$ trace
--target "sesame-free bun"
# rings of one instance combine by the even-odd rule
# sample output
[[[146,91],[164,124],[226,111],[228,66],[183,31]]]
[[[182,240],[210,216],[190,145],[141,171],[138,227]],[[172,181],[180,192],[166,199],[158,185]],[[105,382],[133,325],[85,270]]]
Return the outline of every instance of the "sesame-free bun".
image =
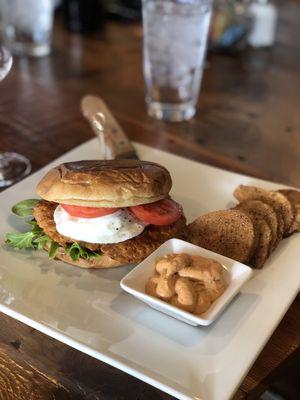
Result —
[[[37,194],[46,200],[66,204],[90,207],[126,207],[154,202],[166,197],[171,189],[172,183],[170,175],[166,168],[160,165],[151,162],[134,160],[90,160],[88,161],[82,161],[66,163],[60,165],[50,170],[42,179],[37,187]]]

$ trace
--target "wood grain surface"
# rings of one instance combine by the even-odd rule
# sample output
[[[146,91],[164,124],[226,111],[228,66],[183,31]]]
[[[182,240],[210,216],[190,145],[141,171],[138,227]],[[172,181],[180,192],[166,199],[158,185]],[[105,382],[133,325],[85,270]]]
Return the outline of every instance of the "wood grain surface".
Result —
[[[12,72],[1,85],[0,110],[0,151],[17,151],[30,158],[34,171],[94,135],[81,115],[79,106],[81,98],[88,93],[102,95],[131,139],[202,162],[228,169],[300,187],[300,119],[299,115],[300,93],[300,33],[299,29],[300,1],[288,0],[280,3],[280,16],[276,45],[270,50],[248,51],[235,57],[210,54],[207,61],[197,116],[190,121],[178,124],[168,124],[153,120],[147,116],[144,98],[145,94],[142,72],[142,26],[108,23],[102,32],[84,37],[66,32],[58,19],[56,23],[52,56],[41,59],[16,59]],[[0,400],[71,399],[125,399],[142,400],[171,399],[171,397],[105,364],[93,359],[2,314],[0,320]],[[235,400],[244,399],[272,371],[299,346],[300,318],[300,301],[299,296],[294,302],[234,396]]]

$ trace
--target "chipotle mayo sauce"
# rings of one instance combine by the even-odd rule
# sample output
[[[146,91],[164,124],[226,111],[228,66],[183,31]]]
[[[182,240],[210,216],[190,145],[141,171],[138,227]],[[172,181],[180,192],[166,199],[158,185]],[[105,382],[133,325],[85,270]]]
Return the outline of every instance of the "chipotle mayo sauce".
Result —
[[[224,291],[226,287],[226,283],[224,277],[224,268],[218,261],[208,258],[186,254],[185,253],[179,254],[174,253],[166,255],[158,260],[155,265],[155,274],[148,281],[146,285],[146,293],[169,303],[183,310],[199,315],[207,311],[211,305]]]

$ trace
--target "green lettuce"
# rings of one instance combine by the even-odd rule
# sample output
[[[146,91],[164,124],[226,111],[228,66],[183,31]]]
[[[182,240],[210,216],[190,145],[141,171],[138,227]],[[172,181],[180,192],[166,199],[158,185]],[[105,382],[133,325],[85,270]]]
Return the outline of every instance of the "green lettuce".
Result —
[[[25,217],[32,216],[33,210],[33,209],[35,206],[40,200],[36,199],[26,199],[28,200],[24,200],[18,203],[12,207],[12,212],[16,215],[21,217]]]
[[[6,243],[11,246],[18,249],[26,249],[31,248],[41,250],[47,245],[49,249],[48,253],[50,258],[54,258],[57,252],[59,244],[52,240],[49,236],[44,233],[43,229],[38,226],[37,222],[34,219],[27,222],[31,225],[31,230],[27,232],[23,233],[6,233]]]
[[[87,260],[89,260],[93,258],[97,258],[101,256],[101,253],[98,253],[90,250],[81,246],[76,242],[74,242],[66,247],[65,250],[67,254],[71,257],[73,261],[77,261],[80,258]]]
[[[30,231],[23,233],[6,233],[6,243],[14,248],[21,249],[30,249],[43,250],[47,244],[49,258],[55,258],[59,247],[59,244],[50,238],[37,223],[35,219],[32,219],[26,222],[32,227]],[[76,242],[68,245],[65,249],[66,253],[75,261],[81,258],[88,260],[95,258],[100,257],[101,253],[92,251],[83,247]],[[40,201],[36,199],[29,199],[20,202],[13,206],[12,211],[14,214],[20,217],[33,217],[33,207]]]

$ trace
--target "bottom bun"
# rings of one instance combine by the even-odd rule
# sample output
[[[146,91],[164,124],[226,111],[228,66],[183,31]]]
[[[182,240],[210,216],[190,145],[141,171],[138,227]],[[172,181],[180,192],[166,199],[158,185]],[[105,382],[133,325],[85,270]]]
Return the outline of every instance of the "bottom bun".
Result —
[[[70,264],[83,268],[98,269],[105,269],[117,267],[123,265],[118,261],[114,260],[107,255],[103,254],[99,257],[92,258],[88,260],[81,258],[75,261],[66,253],[63,247],[59,247],[55,256],[55,259],[57,259],[67,263]],[[48,247],[44,247],[46,248],[44,249],[48,251]]]

